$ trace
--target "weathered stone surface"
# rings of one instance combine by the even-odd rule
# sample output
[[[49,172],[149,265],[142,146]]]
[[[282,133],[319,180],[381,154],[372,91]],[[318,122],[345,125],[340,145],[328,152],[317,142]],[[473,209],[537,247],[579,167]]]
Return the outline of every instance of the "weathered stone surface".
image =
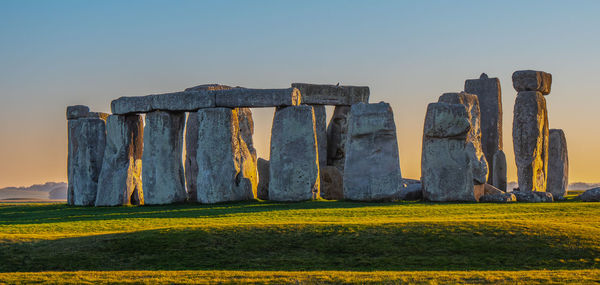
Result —
[[[526,191],[512,191],[514,192],[509,192],[516,196],[518,202],[528,202],[532,203],[545,202],[553,202],[554,200],[552,194],[548,192]]]
[[[389,104],[381,102],[376,104],[368,104],[360,103],[352,105],[348,125],[348,140],[345,147],[346,156],[343,176],[344,198],[349,200],[370,201],[396,199],[398,194],[402,189],[396,129],[392,110]]]
[[[421,200],[423,197],[422,184],[420,181],[414,182],[407,182],[406,179],[403,179],[403,187],[402,191],[400,191],[398,198],[400,200],[410,201]]]
[[[479,202],[490,203],[503,203],[516,202],[517,200],[516,196],[514,194],[510,193],[498,193],[496,194],[485,194],[480,198]]]
[[[187,88],[183,91],[196,91],[207,90],[211,91],[220,90],[225,90],[232,89],[232,87],[226,85],[216,84],[201,84],[203,85],[198,85],[193,87]]]
[[[487,163],[481,149],[480,132],[476,130],[479,126],[477,118],[472,118],[479,115],[477,97],[469,94],[449,94],[443,94],[440,101],[457,102],[461,104],[451,104],[443,102],[429,104],[425,120],[421,168],[423,187],[423,198],[430,201],[477,201],[484,193],[484,184],[487,179]]]
[[[234,89],[212,91],[216,97],[216,107],[228,107],[232,108],[245,107],[272,107],[295,106],[301,104],[301,94],[299,90],[295,88],[279,89],[260,89],[238,88],[232,88]]]
[[[490,175],[492,178],[492,185],[503,191],[507,191],[507,166],[505,154],[503,150],[499,150],[493,155],[492,160],[493,170],[490,171]]]
[[[255,199],[258,183],[258,175],[256,161],[242,137],[240,129],[238,109],[224,108],[201,109],[194,116],[190,116],[188,120],[196,120],[193,124],[197,124],[197,140],[195,144],[196,162],[198,167],[196,180],[189,184],[196,185],[195,191],[197,201],[203,203],[215,203]]]
[[[274,115],[270,151],[270,167],[269,200],[278,201],[299,201],[319,198],[320,180],[314,113],[312,107],[303,105],[283,108],[278,108]]]
[[[519,92],[515,101],[513,125],[513,141],[516,165],[517,165],[518,183],[521,191],[546,191],[548,156],[548,138],[549,134],[546,101],[540,92],[530,91],[532,92]]]
[[[522,70],[520,71],[515,71],[512,76],[513,84],[514,89],[518,92],[529,91],[536,91],[540,92],[544,95],[551,93],[552,74],[540,71],[528,70]]]
[[[484,186],[484,195],[499,194],[504,194],[505,192],[497,188],[492,185],[486,183]]]
[[[257,197],[262,200],[268,200],[269,198],[269,191],[268,193],[269,185],[269,167],[270,163],[269,161],[262,158],[258,158],[257,164],[259,179],[257,190]]]
[[[345,146],[347,137],[348,125],[348,118],[350,111],[350,106],[335,106],[334,112],[327,128],[327,165],[336,166],[343,174],[345,159]]]
[[[124,114],[145,113],[159,110],[162,111],[192,112],[202,108],[208,108],[215,107],[215,92],[219,91],[203,90],[198,90],[196,91],[186,91],[162,94],[149,95],[145,96],[125,97],[121,97],[111,102],[111,109],[113,114]]]
[[[98,180],[102,166],[102,162],[106,143],[106,123],[104,119],[98,118],[85,118],[74,119],[68,120],[68,183],[67,200],[69,205],[88,206],[94,205],[98,187]]]
[[[196,155],[197,157],[198,141],[199,127],[198,112],[190,112],[187,118],[185,134],[185,142],[186,154],[184,162],[185,179],[187,192],[187,199],[190,201],[197,201],[197,188],[198,166]]]
[[[328,85],[317,84],[297,83],[292,83],[292,87],[298,88],[302,95],[302,100],[304,104],[319,105],[345,105],[349,106],[361,102],[368,103],[370,92],[368,86],[350,86]]]
[[[547,191],[551,193],[556,200],[561,199],[566,196],[568,187],[568,176],[569,166],[567,144],[564,132],[560,129],[551,129],[549,132],[548,166]]]
[[[107,137],[102,166],[98,182],[98,193],[95,204],[97,206],[140,205],[144,203],[141,173],[142,175],[143,132],[143,120],[141,116],[137,115],[112,115],[107,118],[106,129]]]
[[[256,164],[257,158],[257,152],[255,148],[253,143],[254,125],[253,119],[252,112],[250,108],[237,108],[239,130],[241,138],[246,145],[254,160],[254,164]]]
[[[578,197],[581,201],[588,202],[600,202],[600,188],[594,188],[587,190],[578,196]]]
[[[107,120],[108,114],[99,112],[91,112],[89,111],[89,107],[82,105],[76,105],[74,106],[68,106],[67,109],[66,114],[67,120],[77,119],[82,118],[92,118],[101,119],[105,121]]]
[[[499,184],[494,184],[495,163],[494,155],[503,149],[502,113],[502,103],[500,82],[498,78],[490,78],[483,72],[479,79],[465,80],[465,92],[472,94],[477,95],[479,103],[481,114],[480,122],[482,149],[487,161],[490,175],[487,182],[499,188],[503,186]],[[502,168],[506,169],[505,164]]]
[[[321,186],[321,197],[328,200],[340,200],[344,199],[343,186],[343,176],[339,169],[333,166],[324,166],[320,168]]]
[[[326,111],[325,106],[321,105],[312,105],[315,116],[315,126],[317,137],[318,150],[319,158],[319,162],[321,169],[327,165],[327,130]]]
[[[166,204],[185,201],[187,194],[185,189],[184,176],[184,171],[182,162],[183,140],[183,130],[185,122],[185,114],[160,111],[156,111],[146,114],[146,121],[144,131],[144,142],[142,160],[143,166],[142,170],[144,199],[145,204]]]

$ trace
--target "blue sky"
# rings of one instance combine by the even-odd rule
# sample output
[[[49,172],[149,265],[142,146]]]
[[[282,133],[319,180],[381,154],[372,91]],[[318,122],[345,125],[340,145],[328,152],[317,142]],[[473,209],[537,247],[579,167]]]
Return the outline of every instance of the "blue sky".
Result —
[[[554,77],[553,92],[547,96],[551,128],[565,128],[571,152],[571,180],[596,181],[593,167],[600,157],[596,147],[600,142],[600,132],[595,125],[597,107],[600,103],[596,83],[599,76],[600,2],[596,1],[14,1],[0,0],[0,187],[66,180],[66,124],[64,112],[66,105],[85,104],[98,111],[109,111],[110,101],[120,96],[168,92],[204,83],[218,83],[260,88],[288,87],[291,82],[335,83],[371,86],[371,102],[385,101],[391,103],[395,113],[403,174],[414,179],[419,176],[422,125],[427,103],[435,101],[444,92],[461,91],[465,79],[478,77],[481,72],[500,78],[503,90],[504,118],[504,143],[510,165],[514,164],[512,157],[512,112],[515,93],[509,77],[517,69],[537,69],[552,73]],[[268,137],[273,109],[254,110],[257,127],[256,138],[261,156],[268,156]],[[508,170],[512,180],[516,179],[512,165]]]

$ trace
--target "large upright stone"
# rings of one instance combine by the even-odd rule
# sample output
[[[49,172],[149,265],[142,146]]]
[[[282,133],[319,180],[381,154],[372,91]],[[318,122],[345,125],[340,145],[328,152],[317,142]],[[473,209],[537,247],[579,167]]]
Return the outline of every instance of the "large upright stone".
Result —
[[[183,130],[185,122],[185,113],[177,113],[161,111],[156,111],[146,114],[146,122],[144,130],[144,142],[142,160],[143,166],[142,170],[144,197],[145,204],[166,204],[185,201],[187,195],[184,182],[184,171],[182,162],[183,140]]]
[[[568,174],[569,166],[567,144],[564,132],[560,129],[550,129],[549,132],[548,168],[547,191],[551,193],[555,199],[561,199],[566,196],[568,188]]]
[[[269,178],[270,173],[269,166],[270,162],[269,161],[262,158],[258,158],[257,165],[258,172],[259,176],[259,181],[257,189],[257,198],[263,200],[268,200],[269,198],[268,190],[270,177]]]
[[[498,181],[506,181],[506,177],[500,177],[506,173],[506,165],[500,164],[506,160],[495,161],[494,158],[498,152],[502,152],[503,146],[502,115],[502,103],[500,82],[498,78],[490,78],[483,72],[479,79],[465,80],[465,92],[477,95],[479,102],[481,114],[481,123],[480,121],[481,133],[482,149],[486,157],[488,164],[490,174],[487,182],[499,188],[503,186],[499,184],[494,184],[494,178]],[[498,169],[495,168],[496,164],[498,164]],[[503,153],[497,155],[502,157]]]
[[[422,160],[421,164],[423,199],[431,201],[477,201],[484,193],[484,183],[487,179],[487,164],[480,145],[478,131],[473,129],[478,128],[477,119],[472,118],[480,112],[472,109],[479,109],[476,95],[443,95],[440,101],[455,101],[456,97],[463,97],[460,104],[451,104],[442,102],[429,104],[425,119],[423,141]]]
[[[314,111],[315,117],[315,126],[317,138],[318,147],[319,161],[320,169],[327,165],[327,127],[326,114],[326,110],[324,105],[312,105]]]
[[[99,113],[90,113],[86,106],[74,108],[70,107],[67,110],[68,124],[68,182],[67,201],[69,205],[88,206],[94,205],[97,193],[98,185],[98,180],[102,166],[102,162],[106,143],[106,121],[107,114]]]
[[[392,110],[389,104],[381,102],[376,104],[368,104],[360,103],[352,105],[348,125],[348,140],[346,144],[346,156],[343,176],[344,198],[349,200],[370,201],[397,199],[402,187],[402,180],[399,160],[398,145],[396,135],[396,129]]]
[[[350,111],[350,106],[335,106],[334,112],[327,128],[327,165],[335,166],[343,173],[345,160],[345,146],[347,137],[348,125],[348,118]]]
[[[546,191],[547,181],[548,149],[548,137],[549,133],[548,124],[548,119],[546,107],[546,101],[542,93],[535,91],[518,92],[514,107],[513,132],[513,139],[515,158],[517,167],[518,181],[520,191]]]
[[[270,152],[270,167],[269,200],[278,201],[301,201],[319,198],[320,184],[319,163],[315,125],[315,118],[312,106],[302,105],[277,109],[274,116],[272,130]]]
[[[299,90],[295,88],[279,89],[259,89],[241,88],[237,87],[232,89],[212,91],[216,97],[216,107],[227,107],[232,108],[247,107],[251,108],[256,107],[271,107],[294,106],[301,104],[301,94]]]
[[[490,175],[492,178],[492,185],[503,191],[507,191],[507,166],[505,154],[502,150],[498,150],[494,155],[492,159],[492,167],[493,171],[490,171],[489,177]]]
[[[337,105],[335,106],[344,105],[349,106],[360,102],[367,103],[370,95],[369,87],[365,86],[344,86],[334,85],[318,84],[296,83],[292,83],[292,87],[298,88],[302,95],[302,101],[304,104],[317,105]]]
[[[256,161],[242,137],[240,130],[238,109],[223,108],[200,109],[195,115],[190,114],[188,121],[195,120],[197,125],[197,142],[193,145],[188,145],[188,149],[195,146],[197,169],[197,175],[194,182],[196,195],[196,201],[203,203],[214,203],[255,199],[258,180]]]
[[[108,117],[106,126],[107,132],[106,146],[103,159],[102,168],[98,182],[98,193],[95,204],[97,206],[140,205],[144,203],[141,174],[142,174],[143,132],[143,118],[139,115],[112,115]]]
[[[529,91],[538,91],[543,95],[547,95],[551,92],[552,74],[540,71],[528,70],[522,70],[520,71],[515,71],[512,76],[513,84],[514,89],[518,92]]]

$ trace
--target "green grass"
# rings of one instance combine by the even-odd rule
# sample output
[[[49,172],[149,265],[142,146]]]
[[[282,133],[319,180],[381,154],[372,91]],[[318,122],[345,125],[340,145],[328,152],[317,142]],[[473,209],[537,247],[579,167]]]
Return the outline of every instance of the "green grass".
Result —
[[[210,205],[182,205],[102,208],[71,207],[57,204],[0,204],[0,272],[25,272],[0,274],[0,282],[21,279],[33,281],[48,275],[68,283],[93,282],[118,278],[122,280],[173,283],[186,283],[181,275],[214,276],[213,281],[284,282],[349,282],[358,281],[387,282],[445,280],[449,283],[467,282],[469,278],[485,277],[481,282],[504,280],[519,282],[560,282],[577,281],[596,282],[600,280],[600,203],[564,202],[536,204],[461,204],[397,203],[363,203],[318,201],[291,204],[262,202]],[[51,272],[46,271],[86,271],[85,273]],[[126,271],[113,274],[105,271]],[[145,279],[135,274],[155,278]]]

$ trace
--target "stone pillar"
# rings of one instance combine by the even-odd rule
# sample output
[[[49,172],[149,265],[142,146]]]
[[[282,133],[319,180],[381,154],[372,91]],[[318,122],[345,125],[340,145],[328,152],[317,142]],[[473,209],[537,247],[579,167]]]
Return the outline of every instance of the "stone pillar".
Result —
[[[95,204],[97,206],[140,205],[144,203],[141,174],[142,174],[143,132],[143,120],[141,115],[110,115],[107,120],[107,134],[106,147],[104,153],[103,162],[98,184],[98,193]]]
[[[326,167],[327,163],[327,132],[326,109],[324,105],[311,105],[313,108],[315,116],[315,126],[317,137],[318,150],[319,158],[319,164],[320,168]]]
[[[187,140],[187,150],[192,149],[195,154],[195,162],[197,168],[196,175],[188,173],[188,187],[195,184],[195,189],[190,190],[196,193],[196,201],[203,203],[214,203],[234,201],[249,200],[256,198],[256,192],[258,181],[258,175],[255,157],[246,142],[249,138],[244,136],[251,135],[252,130],[248,130],[248,123],[252,122],[251,112],[241,111],[237,109],[225,108],[209,108],[190,114],[187,125],[196,125],[195,139]],[[241,130],[240,121],[244,124],[244,131]],[[188,156],[188,160],[194,159]]]
[[[300,201],[318,198],[320,189],[319,163],[315,125],[315,116],[312,107],[304,105],[280,108],[276,110],[273,121],[270,151],[270,167],[269,200],[278,201]]]
[[[348,118],[350,111],[350,106],[336,106],[332,117],[327,128],[327,165],[335,166],[343,173],[345,161],[345,147],[348,128]]]
[[[483,72],[479,79],[465,80],[465,92],[477,95],[481,113],[481,123],[480,121],[482,148],[488,164],[490,174],[487,183],[492,185],[506,192],[506,169],[505,160],[500,159],[504,156],[504,153],[496,154],[502,152],[503,146],[502,115],[502,102],[500,82],[498,78],[490,78]],[[493,159],[496,155],[500,160],[496,161]],[[495,179],[499,184],[494,184]],[[497,163],[498,169],[495,168]]]
[[[389,104],[381,102],[376,104],[368,104],[360,103],[352,105],[348,123],[348,133],[345,148],[346,156],[343,177],[344,198],[350,200],[368,201],[389,200],[397,199],[402,188],[402,182],[396,133],[396,128],[392,110]]]
[[[526,70],[514,72],[512,76],[513,86],[518,93],[515,103],[513,125],[513,142],[518,175],[519,191],[538,191],[545,192],[547,187],[548,147],[549,142],[548,139],[549,134],[548,117],[546,106],[546,101],[543,95],[549,94],[550,92],[552,78],[550,74],[540,71]]]
[[[184,182],[184,171],[182,162],[183,130],[185,123],[185,113],[181,112],[154,111],[146,114],[146,122],[144,130],[144,139],[142,161],[143,165],[142,172],[144,195],[144,200],[145,204],[167,204],[185,201],[187,195]]]
[[[258,198],[262,200],[268,200],[269,198],[268,190],[270,177],[269,168],[270,163],[269,161],[262,158],[259,158],[257,162],[257,166],[259,177],[259,181],[257,189],[257,198]]]
[[[556,201],[557,200],[564,199],[567,193],[568,187],[568,174],[569,166],[567,144],[564,132],[560,129],[550,129],[549,134],[548,168],[547,191],[551,193]]]
[[[94,205],[97,193],[98,185],[98,180],[101,169],[106,141],[106,120],[107,114],[101,113],[89,112],[89,108],[85,106],[68,106],[66,114],[68,121],[68,182],[67,201],[69,205],[86,206],[90,206]]]

